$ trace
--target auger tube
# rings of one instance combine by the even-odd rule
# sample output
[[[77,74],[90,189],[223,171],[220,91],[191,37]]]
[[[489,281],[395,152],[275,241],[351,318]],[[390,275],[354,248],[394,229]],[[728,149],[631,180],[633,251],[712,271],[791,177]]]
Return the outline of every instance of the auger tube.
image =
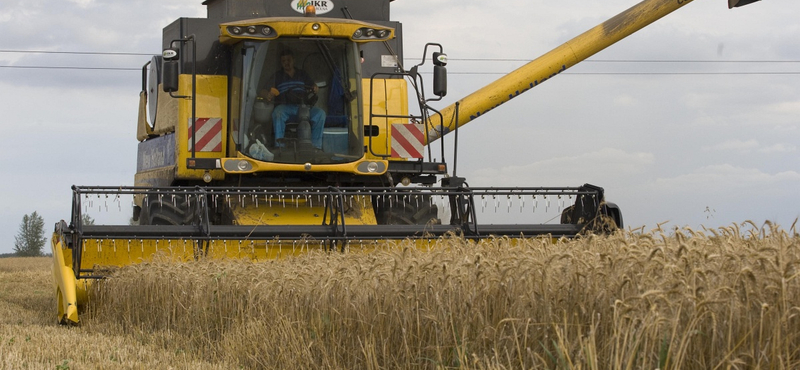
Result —
[[[443,126],[439,115],[431,116],[431,129],[426,135],[426,144],[430,143],[461,126],[481,116],[536,86],[552,78],[606,48],[687,4],[693,0],[645,0],[636,5],[561,45],[523,66],[460,100],[460,114],[456,122],[455,111],[457,105],[453,104],[441,110],[445,122]]]

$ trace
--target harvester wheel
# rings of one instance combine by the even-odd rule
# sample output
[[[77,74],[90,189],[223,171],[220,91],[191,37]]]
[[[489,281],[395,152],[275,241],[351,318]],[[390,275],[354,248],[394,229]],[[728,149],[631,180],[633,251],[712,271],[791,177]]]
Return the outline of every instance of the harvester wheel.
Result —
[[[376,196],[375,202],[376,206],[376,216],[378,224],[389,225],[425,225],[430,223],[437,224],[442,223],[438,218],[438,207],[432,201],[431,197],[427,195],[416,194],[400,195]]]
[[[560,224],[577,224],[580,222],[583,226],[583,232],[589,232],[601,234],[610,234],[623,227],[622,216],[618,206],[612,203],[602,203],[599,212],[595,215],[593,219],[585,220],[575,214],[575,206],[570,206],[563,210],[561,216]]]
[[[168,195],[150,194],[146,198],[141,211],[139,221],[141,225],[192,225],[194,217],[192,202],[188,201],[191,196],[185,195]]]

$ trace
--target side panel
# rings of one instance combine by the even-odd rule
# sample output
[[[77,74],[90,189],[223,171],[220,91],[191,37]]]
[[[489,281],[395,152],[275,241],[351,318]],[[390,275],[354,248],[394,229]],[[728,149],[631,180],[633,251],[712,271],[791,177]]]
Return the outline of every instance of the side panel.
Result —
[[[157,89],[158,89],[157,102],[156,119],[153,131],[153,134],[160,135],[174,132],[177,120],[178,99],[172,98],[168,93],[164,92],[160,83]]]
[[[198,122],[195,126],[195,140],[197,147],[195,154],[196,158],[223,158],[227,150],[228,140],[228,81],[227,76],[205,75],[198,75],[196,91],[196,117]],[[187,168],[187,159],[191,157],[191,131],[192,103],[191,99],[179,99],[177,126],[175,132],[176,160],[177,166],[176,179],[183,180],[201,180],[205,170],[191,170]],[[180,86],[178,94],[183,95],[191,95],[192,75],[180,75]],[[220,180],[224,178],[224,172],[220,170],[214,170],[210,172],[214,180]]]
[[[372,125],[377,126],[378,136],[365,136],[365,146],[372,147],[367,152],[367,159],[378,159],[382,156],[391,156],[391,125],[410,123],[407,119],[399,118],[371,118],[370,115],[383,115],[404,116],[408,115],[408,91],[407,82],[403,79],[363,79],[362,86],[364,93],[364,102],[363,113],[366,126]]]

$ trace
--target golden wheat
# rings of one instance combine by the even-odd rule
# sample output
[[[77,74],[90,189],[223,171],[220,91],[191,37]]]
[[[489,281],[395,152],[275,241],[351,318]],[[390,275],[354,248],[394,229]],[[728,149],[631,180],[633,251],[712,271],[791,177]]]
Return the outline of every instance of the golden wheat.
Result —
[[[787,231],[769,223],[761,227],[747,223],[715,230],[640,230],[603,237],[591,236],[557,243],[536,239],[519,242],[499,238],[480,245],[453,238],[439,242],[431,251],[418,251],[409,243],[399,243],[386,250],[371,253],[319,254],[267,262],[232,261],[156,262],[124,268],[95,288],[80,327],[57,327],[49,258],[0,259],[0,368],[59,369],[147,368],[200,369],[262,368],[353,369],[413,368],[512,369],[533,368],[584,369],[800,369],[800,269],[800,239],[794,225]]]
[[[793,225],[789,232],[769,223],[760,228],[751,223],[713,230],[686,230],[619,233],[608,237],[591,236],[557,243],[536,239],[519,242],[499,238],[480,245],[458,239],[442,240],[430,251],[418,251],[409,243],[373,253],[317,254],[263,263],[227,260],[180,263],[161,261],[127,267],[96,288],[85,320],[92,331],[150,337],[162,349],[178,348],[205,361],[234,363],[247,368],[317,368],[324,369],[435,368],[702,369],[725,368],[763,368],[790,369],[800,367],[800,271],[800,240]]]

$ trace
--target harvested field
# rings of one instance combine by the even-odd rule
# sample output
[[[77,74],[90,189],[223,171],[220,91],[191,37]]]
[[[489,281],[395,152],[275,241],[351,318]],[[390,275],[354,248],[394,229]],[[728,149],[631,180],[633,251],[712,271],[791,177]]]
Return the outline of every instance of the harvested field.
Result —
[[[442,241],[432,251],[420,251],[400,242],[389,250],[364,254],[319,254],[268,262],[233,261],[155,262],[120,269],[112,279],[97,285],[80,328],[58,328],[54,324],[48,259],[27,269],[8,270],[0,259],[2,303],[10,302],[0,330],[0,356],[6,368],[53,368],[65,362],[73,368],[184,368],[437,369],[442,368],[487,369],[545,368],[550,369],[800,369],[800,238],[793,224],[787,231],[769,223],[761,227],[748,223],[723,229],[637,232],[551,243],[542,239],[517,243],[500,238],[480,247],[457,239]],[[21,291],[40,291],[39,299],[24,295]]]

